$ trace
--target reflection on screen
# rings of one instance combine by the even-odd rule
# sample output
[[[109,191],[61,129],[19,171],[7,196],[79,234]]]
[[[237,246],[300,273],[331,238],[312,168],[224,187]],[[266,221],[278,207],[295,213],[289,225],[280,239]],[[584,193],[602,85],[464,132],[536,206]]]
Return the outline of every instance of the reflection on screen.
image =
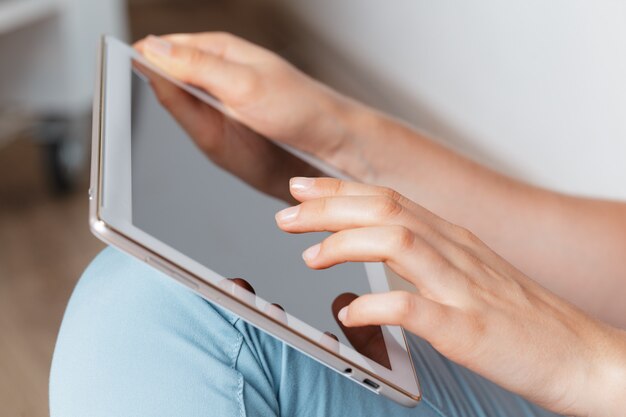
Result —
[[[363,264],[344,264],[321,272],[308,269],[301,258],[301,251],[322,240],[325,234],[290,235],[279,230],[274,221],[275,213],[285,207],[285,203],[258,191],[216,165],[200,151],[167,111],[160,105],[146,80],[135,72],[132,82],[132,212],[133,224],[170,246],[225,277],[245,279],[253,286],[258,296],[270,302],[278,303],[289,313],[320,330],[330,332],[347,345],[351,345],[335,320],[330,307],[336,297],[347,292],[361,295],[370,291]],[[388,366],[388,360],[372,358]]]

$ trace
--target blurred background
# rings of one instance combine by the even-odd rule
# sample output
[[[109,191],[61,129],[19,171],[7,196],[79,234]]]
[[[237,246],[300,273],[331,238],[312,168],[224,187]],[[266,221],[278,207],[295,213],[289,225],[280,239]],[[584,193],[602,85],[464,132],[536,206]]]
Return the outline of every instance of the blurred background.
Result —
[[[91,101],[97,42],[103,32],[131,42],[148,34],[228,30],[280,53],[303,70],[346,93],[409,122],[447,144],[496,169],[543,186],[572,193],[626,199],[626,24],[626,3],[606,0],[591,2],[572,0],[511,2],[398,0],[393,3],[367,0],[171,0],[0,0],[0,416],[47,416],[47,380],[54,343],[65,305],[82,270],[103,245],[90,235],[87,224],[87,161],[90,133]]]

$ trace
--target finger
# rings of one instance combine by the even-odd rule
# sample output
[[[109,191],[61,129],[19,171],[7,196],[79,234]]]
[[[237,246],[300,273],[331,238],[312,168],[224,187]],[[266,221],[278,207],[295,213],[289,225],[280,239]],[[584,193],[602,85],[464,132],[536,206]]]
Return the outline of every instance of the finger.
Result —
[[[226,60],[209,52],[188,46],[170,42],[162,38],[150,36],[140,47],[145,57],[155,65],[174,77],[182,81],[201,88],[214,95],[228,105],[241,100],[247,97],[252,87],[254,73],[249,67]]]
[[[335,298],[332,305],[333,317],[356,351],[390,369],[391,366],[381,326],[346,327],[337,317],[338,313],[343,308],[347,306],[358,297],[355,293],[344,293]]]
[[[343,325],[337,318],[337,316],[340,310],[350,304],[354,299],[358,298],[358,295],[351,293],[342,293],[335,298],[331,306],[331,310],[334,318],[340,326]]]
[[[399,193],[391,188],[342,180],[334,178],[321,178],[295,177],[290,180],[290,191],[296,200],[303,202],[309,200],[319,198],[341,196],[377,196],[386,198],[390,202],[395,202],[400,205],[405,207],[417,215],[424,221],[430,224],[438,225],[445,221],[433,213]]]
[[[380,196],[366,197],[339,197],[311,200],[279,212],[276,217],[280,228],[291,233],[319,232],[324,231],[335,232],[321,243],[306,250],[303,255],[306,264],[313,269],[323,269],[347,262],[385,262],[403,278],[437,297],[445,296],[446,285],[463,285],[467,280],[460,271],[474,272],[485,267],[477,256],[458,245],[431,226],[425,223],[401,206],[393,206],[393,201]]]
[[[329,332],[324,332],[318,341],[318,343],[330,351],[338,353],[340,349],[340,344],[337,336]]]
[[[168,110],[186,132],[194,139],[200,148],[207,150],[213,150],[222,136],[224,117],[220,112],[201,102],[186,92],[167,80],[149,71],[146,74],[149,79],[156,96],[162,106]]]
[[[250,305],[254,306],[255,304],[256,296],[254,290],[251,285],[241,278],[227,278],[229,279],[224,279],[219,282],[218,285],[222,290],[229,294]]]
[[[437,227],[425,221],[411,210],[406,208],[398,199],[386,194],[384,195],[358,196],[346,196],[326,197],[305,201],[299,205],[283,210],[276,215],[277,224],[281,229],[290,233],[301,233],[327,231],[334,232],[357,228],[384,226],[401,226],[420,236],[424,240],[443,255],[453,260],[459,257],[459,250],[443,235],[439,232]]]
[[[325,241],[328,245],[335,244],[340,237],[345,245],[350,229],[371,229],[370,233],[363,230],[356,232],[363,241],[350,243],[350,247],[334,248],[331,256],[318,258],[315,262],[306,262],[313,268],[326,268],[342,262],[371,262],[380,261],[389,263],[391,267],[405,277],[412,276],[411,269],[407,268],[411,261],[415,265],[418,258],[401,251],[407,249],[405,243],[413,243],[418,240],[427,244],[419,257],[429,262],[421,264],[423,270],[429,266],[432,275],[437,272],[451,273],[461,271],[474,272],[483,268],[479,253],[469,250],[449,235],[459,228],[440,219],[433,222],[426,221],[423,215],[416,214],[416,209],[405,206],[400,197],[382,188],[324,178],[328,184],[319,186],[329,194],[335,193],[340,195],[305,200],[300,205],[287,208],[276,214],[277,225],[283,230],[292,233],[302,233],[328,231],[337,233]],[[367,195],[345,195],[357,190],[381,194]],[[405,253],[401,260],[397,258],[400,253]]]
[[[292,233],[299,233],[323,231],[338,231],[350,228],[380,225],[405,225],[421,229],[420,232],[427,234],[430,227],[424,223],[398,201],[384,195],[374,195],[368,196],[359,195],[355,196],[340,196],[319,198],[306,201],[297,206],[290,207],[276,214],[277,225],[283,230]]]
[[[241,278],[229,278],[229,280],[240,287],[245,289],[253,294],[256,294],[255,290],[249,282]]]
[[[394,190],[387,187],[373,185],[331,178],[294,177],[290,181],[290,191],[296,200],[301,202],[313,199],[319,198],[339,196],[384,196],[389,200],[394,201],[412,211],[427,223],[439,226],[450,224],[440,217]]]
[[[345,230],[333,234],[320,243],[311,247],[304,251],[303,258],[308,267],[315,269],[323,269],[346,262],[384,262],[402,277],[416,286],[423,294],[440,299],[448,298],[454,293],[459,293],[465,288],[466,278],[438,251],[422,238],[416,235],[410,230],[402,226],[378,226]]]
[[[263,310],[265,314],[282,323],[287,323],[287,315],[283,307],[275,303],[267,303]]]
[[[407,203],[411,201],[399,193],[390,188],[377,186],[356,182],[342,180],[334,178],[323,178],[295,177],[290,180],[290,189],[296,199],[303,201],[323,197],[346,196],[374,196],[379,195],[386,196],[393,200],[403,203]]]
[[[339,317],[340,321],[347,327],[374,325],[393,325],[400,326],[430,341],[443,333],[443,329],[451,325],[451,321],[455,319],[454,310],[450,307],[438,303],[421,296],[419,294],[402,291],[392,291],[392,292],[368,294],[358,297],[340,312]]]
[[[171,42],[200,49],[213,54],[226,60],[244,64],[252,63],[267,57],[271,52],[253,43],[229,33],[223,32],[203,32],[205,33],[185,34],[172,34],[161,37]]]
[[[447,256],[453,263],[465,266],[472,263],[473,259],[463,256],[459,256],[460,252],[449,244],[453,242],[477,258],[489,257],[493,256],[492,251],[469,230],[452,224],[395,191],[389,188],[330,178],[317,178],[295,177],[290,180],[289,187],[294,198],[302,203],[301,208],[311,205],[315,208],[323,208],[327,211],[347,209],[352,211],[345,213],[335,213],[339,216],[329,219],[322,213],[313,210],[308,214],[304,212],[296,214],[298,209],[289,210],[287,221],[280,221],[279,225],[283,230],[293,233],[301,233],[311,231],[336,231],[352,227],[380,225],[385,224],[402,224],[410,228]],[[355,201],[355,206],[350,208],[342,208],[340,204],[327,204],[328,199],[340,196],[368,196],[377,197],[372,205]],[[309,203],[318,199],[327,199],[324,201]],[[276,220],[283,220],[279,214]]]
[[[433,253],[431,257],[438,255],[428,244],[408,229],[402,226],[376,226],[344,230],[330,235],[320,243],[305,250],[302,256],[308,266],[314,269],[323,269],[346,262],[391,262],[395,264],[412,265],[415,259],[426,253]]]

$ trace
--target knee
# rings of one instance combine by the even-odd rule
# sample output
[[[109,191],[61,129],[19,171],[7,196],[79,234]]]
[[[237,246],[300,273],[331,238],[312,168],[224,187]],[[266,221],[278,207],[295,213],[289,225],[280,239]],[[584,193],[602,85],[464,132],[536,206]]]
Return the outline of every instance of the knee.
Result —
[[[195,317],[205,324],[213,320],[234,322],[236,318],[230,314],[218,309],[194,293],[160,272],[128,255],[109,247],[98,255],[86,269],[73,292],[65,313],[59,338],[65,337],[67,333],[92,334],[114,328],[117,335],[122,331],[130,331],[134,334],[144,328],[157,325],[165,325],[178,321],[193,322]]]
[[[61,343],[69,334],[73,335],[72,342],[88,341],[89,337],[97,337],[96,333],[115,329],[115,333],[126,331],[135,332],[150,323],[154,324],[180,310],[180,306],[188,303],[205,305],[200,298],[151,267],[123,253],[108,247],[98,255],[86,269],[73,292],[65,313],[60,334]]]
[[[67,308],[57,341],[50,378],[50,403],[53,414],[75,415],[67,407],[84,411],[87,401],[93,407],[113,403],[124,403],[129,394],[142,398],[156,397],[173,384],[186,384],[189,379],[202,378],[209,366],[214,370],[232,365],[231,353],[242,338],[234,326],[232,317],[214,307],[202,298],[150,267],[116,250],[106,249],[88,267],[76,287]],[[194,367],[198,367],[201,374],[194,373]]]

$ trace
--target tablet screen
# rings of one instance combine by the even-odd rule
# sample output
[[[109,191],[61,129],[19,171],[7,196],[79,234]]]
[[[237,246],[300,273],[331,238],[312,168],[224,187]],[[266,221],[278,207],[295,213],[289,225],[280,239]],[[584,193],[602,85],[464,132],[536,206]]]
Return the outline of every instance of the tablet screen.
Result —
[[[274,215],[288,204],[257,190],[215,164],[200,150],[170,114],[161,105],[143,74],[134,69],[132,77],[132,148],[132,223],[152,236],[223,276],[229,278],[243,278],[253,286],[258,296],[283,307],[285,311],[324,332],[329,331],[347,345],[351,345],[336,322],[331,306],[337,296],[347,292],[359,295],[370,292],[367,275],[363,264],[349,263],[321,271],[310,270],[304,263],[301,255],[303,250],[321,241],[327,235],[322,233],[293,235],[281,231],[276,225]],[[289,186],[285,178],[285,190]]]

